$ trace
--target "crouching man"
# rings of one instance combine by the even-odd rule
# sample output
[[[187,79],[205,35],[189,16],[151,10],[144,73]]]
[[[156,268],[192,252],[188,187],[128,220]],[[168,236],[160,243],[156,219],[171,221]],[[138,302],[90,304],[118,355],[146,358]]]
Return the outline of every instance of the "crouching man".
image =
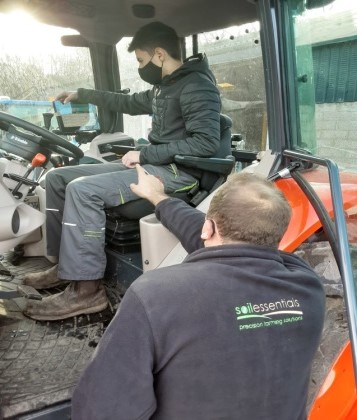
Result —
[[[318,345],[324,318],[324,294],[321,282],[311,268],[295,255],[279,251],[277,247],[289,223],[291,212],[289,205],[279,190],[271,183],[251,174],[234,174],[218,191],[212,200],[201,231],[204,246],[190,254],[182,264],[151,271],[141,276],[128,290],[115,317],[103,337],[93,359],[87,368],[74,392],[72,414],[72,420],[132,419],[199,420],[230,419],[299,420],[306,419],[306,402],[312,361]],[[193,233],[204,216],[196,210],[165,196],[158,180],[138,167],[139,184],[130,186],[136,194],[149,197],[159,210],[161,219],[170,219],[179,231],[181,225],[188,233],[191,220]]]

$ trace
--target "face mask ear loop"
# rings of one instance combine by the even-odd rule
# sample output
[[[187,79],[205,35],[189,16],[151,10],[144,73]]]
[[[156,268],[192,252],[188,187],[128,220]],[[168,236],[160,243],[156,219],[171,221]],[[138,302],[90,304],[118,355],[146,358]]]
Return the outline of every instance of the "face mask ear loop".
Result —
[[[161,61],[161,77],[162,75],[163,65],[163,61],[159,60]],[[153,55],[153,57],[152,55],[150,62],[155,54],[155,51]]]
[[[162,75],[163,69],[163,61],[159,60],[161,61],[161,78],[163,77],[163,73]],[[153,55],[154,57],[155,53],[155,51]]]
[[[155,50],[152,56],[151,55],[150,61],[152,61],[152,59],[156,53],[155,54]],[[161,70],[163,67],[163,61],[159,60],[161,61]]]

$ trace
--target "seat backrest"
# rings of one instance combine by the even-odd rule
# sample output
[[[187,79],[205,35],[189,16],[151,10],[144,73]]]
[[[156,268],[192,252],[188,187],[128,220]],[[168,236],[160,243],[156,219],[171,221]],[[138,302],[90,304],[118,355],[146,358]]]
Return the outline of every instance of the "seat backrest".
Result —
[[[217,152],[214,157],[221,158],[225,158],[229,155],[231,155],[231,134],[232,122],[231,118],[226,115],[222,114],[220,116],[220,146]]]
[[[231,146],[231,134],[232,122],[231,118],[226,115],[222,114],[220,116],[220,146],[218,151],[215,156],[215,157],[224,159],[232,155]],[[210,172],[203,172],[200,183],[200,188],[210,193],[212,190],[212,188],[216,188],[224,182],[225,178],[218,174]],[[218,184],[216,187],[215,184],[218,180]]]

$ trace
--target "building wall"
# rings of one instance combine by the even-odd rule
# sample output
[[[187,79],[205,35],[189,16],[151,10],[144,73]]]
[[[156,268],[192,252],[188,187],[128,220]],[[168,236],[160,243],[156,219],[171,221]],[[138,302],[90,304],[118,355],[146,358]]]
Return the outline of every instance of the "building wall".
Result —
[[[317,151],[318,155],[332,159],[342,168],[356,167],[357,152],[357,102],[347,102],[345,103],[334,103],[316,104],[315,121],[316,125]]]

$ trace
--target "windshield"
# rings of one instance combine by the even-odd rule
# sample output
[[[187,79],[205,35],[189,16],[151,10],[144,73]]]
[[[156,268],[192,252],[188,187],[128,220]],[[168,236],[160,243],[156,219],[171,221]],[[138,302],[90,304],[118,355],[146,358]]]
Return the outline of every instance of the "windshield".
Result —
[[[61,43],[61,35],[77,34],[73,29],[55,27],[39,23],[24,12],[17,11],[9,14],[0,14],[0,67],[1,71],[0,86],[0,110],[7,112],[15,116],[42,127],[47,123],[50,129],[58,129],[57,119],[50,115],[54,113],[52,102],[60,92],[75,90],[80,86],[90,88],[94,88],[94,83],[89,51],[85,48],[64,47]],[[43,114],[47,115],[47,122],[45,120]]]
[[[288,10],[291,27],[291,54],[286,66],[292,68],[297,82],[288,83],[290,91],[290,107],[292,111],[296,109],[296,124],[291,135],[295,148],[303,148],[320,157],[329,158],[335,161],[341,170],[356,171],[357,165],[357,137],[356,133],[357,123],[357,3],[349,0],[336,0],[331,2],[323,7],[316,7],[328,2],[318,1],[288,0]]]

